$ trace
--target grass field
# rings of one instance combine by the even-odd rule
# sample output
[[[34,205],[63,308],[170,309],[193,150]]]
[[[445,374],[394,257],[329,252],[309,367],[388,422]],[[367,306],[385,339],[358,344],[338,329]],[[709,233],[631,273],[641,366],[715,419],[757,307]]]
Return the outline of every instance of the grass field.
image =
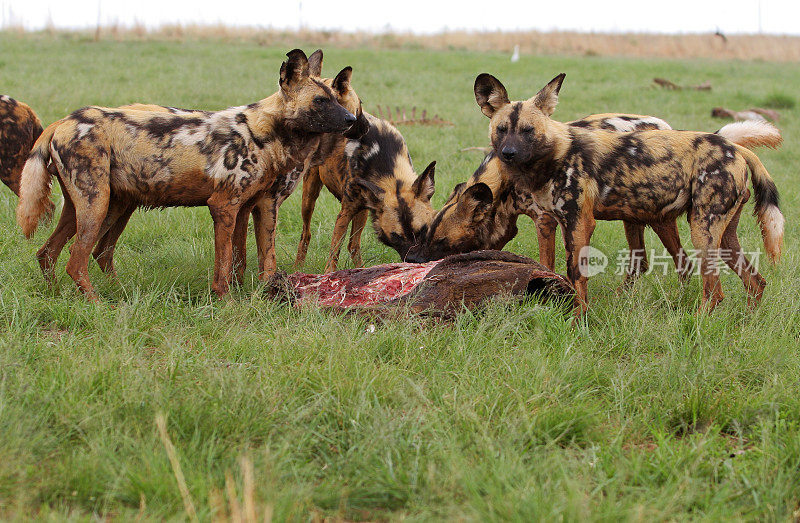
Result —
[[[60,290],[47,290],[33,255],[53,227],[42,227],[31,242],[23,239],[14,222],[15,196],[0,190],[0,519],[183,519],[181,492],[154,419],[161,412],[199,518],[209,519],[233,498],[274,519],[421,520],[789,520],[800,503],[800,275],[797,245],[800,107],[782,110],[783,149],[760,153],[781,192],[787,227],[783,264],[761,268],[769,283],[761,308],[748,313],[742,284],[733,274],[722,277],[727,300],[710,316],[695,317],[700,280],[681,287],[675,275],[647,274],[629,294],[614,294],[621,278],[610,271],[589,280],[591,309],[586,324],[572,328],[564,311],[531,303],[513,305],[500,300],[447,324],[413,319],[381,323],[370,333],[365,320],[272,303],[262,295],[251,251],[246,280],[229,303],[213,299],[209,290],[213,256],[212,225],[206,208],[135,213],[116,250],[118,281],[106,279],[95,265],[90,272],[104,303],[87,305],[64,272],[65,251],[57,268]],[[347,50],[326,49],[325,73],[353,65],[353,82],[369,111],[377,104],[424,108],[454,122],[454,127],[402,127],[417,168],[437,159],[436,207],[481,162],[479,154],[458,152],[461,147],[485,145],[488,121],[473,102],[472,85],[478,72],[490,71],[504,82],[513,98],[529,97],[559,72],[567,73],[556,118],[567,120],[595,112],[620,111],[658,115],[677,128],[714,130],[722,124],[709,116],[714,105],[742,109],[776,100],[790,107],[796,100],[800,68],[762,62],[641,60],[592,57],[524,57],[513,65],[505,53]],[[0,34],[0,91],[31,104],[46,124],[85,104],[118,105],[137,101],[206,109],[249,103],[275,92],[283,49],[219,42],[105,42]],[[338,202],[326,193],[318,203],[306,272],[322,271]],[[290,271],[300,230],[299,190],[280,208],[278,266]],[[621,223],[600,222],[592,244],[609,254],[625,247]],[[763,249],[750,202],[739,229],[745,250]],[[508,250],[533,256],[538,252],[532,225],[527,218]],[[655,75],[689,86],[710,80],[713,91],[666,91],[650,88]],[[395,254],[364,233],[366,263],[394,262]],[[648,247],[660,247],[652,232],[647,233]],[[682,237],[688,245],[688,229],[681,220]],[[296,42],[310,52],[314,43]]]

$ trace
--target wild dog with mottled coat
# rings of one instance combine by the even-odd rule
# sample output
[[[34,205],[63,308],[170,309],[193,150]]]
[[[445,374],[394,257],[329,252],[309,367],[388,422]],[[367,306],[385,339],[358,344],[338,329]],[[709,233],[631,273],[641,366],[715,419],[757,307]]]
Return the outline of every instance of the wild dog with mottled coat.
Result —
[[[430,163],[420,175],[415,174],[406,143],[397,129],[388,122],[362,111],[349,134],[361,137],[348,139],[344,147],[319,169],[320,177],[304,189],[303,207],[304,231],[298,251],[298,263],[304,259],[310,237],[309,225],[314,202],[323,182],[342,203],[335,224],[325,273],[336,270],[340,248],[348,226],[351,222],[350,252],[355,265],[360,265],[360,234],[366,222],[367,212],[371,214],[373,229],[381,242],[397,251],[401,260],[405,260],[409,249],[425,237],[428,225],[435,212],[430,203],[435,187],[435,161]]]
[[[17,215],[18,222],[26,236],[32,235],[50,190],[50,176],[46,163],[52,157],[65,198],[65,206],[59,226],[71,213],[75,213],[76,237],[66,270],[90,300],[98,299],[86,273],[88,258],[95,243],[106,231],[111,217],[124,213],[131,203],[151,207],[208,205],[213,219],[215,231],[215,265],[212,289],[219,297],[228,292],[232,266],[232,240],[237,220],[247,219],[254,203],[280,175],[306,163],[309,156],[316,148],[323,133],[344,132],[357,118],[340,105],[330,87],[310,75],[308,58],[297,48],[287,54],[288,58],[281,66],[278,92],[258,102],[204,115],[180,114],[96,107],[83,108],[46,129],[42,146],[34,149],[24,169]]]
[[[23,167],[36,140],[42,133],[43,129],[39,118],[29,106],[6,95],[0,95],[0,180],[6,185],[18,196],[20,179]],[[47,206],[46,213],[51,214],[53,207],[52,202]]]
[[[303,165],[277,177],[270,187],[252,204],[252,211],[258,256],[259,278],[268,279],[277,269],[275,254],[275,234],[278,208],[293,191],[303,174]],[[110,218],[116,220],[107,226],[107,231],[99,240],[94,250],[93,255],[104,272],[114,275],[113,254],[118,240],[138,204],[132,202],[123,212]],[[357,113],[360,107],[360,99],[351,86],[352,68],[348,66],[341,70],[335,78],[321,78],[323,82],[333,90],[340,104],[353,114]],[[333,152],[342,149],[350,133],[323,133],[316,148],[308,157],[310,167],[305,174],[316,172],[319,165],[326,161]],[[238,220],[233,237],[233,260],[234,280],[238,282],[242,280],[246,264],[246,246],[247,220]],[[130,104],[119,108],[180,114],[210,115],[210,111],[192,110],[149,104]],[[310,76],[320,78],[323,60],[323,51],[317,50],[308,57]],[[57,241],[53,246],[47,245],[49,252],[40,254],[40,260],[46,260],[48,264],[54,264],[63,244]],[[75,233],[74,222],[65,231],[69,233],[65,241]]]
[[[712,310],[724,297],[716,268],[723,249],[731,254],[723,260],[743,281],[751,306],[760,302],[766,282],[742,251],[737,234],[739,216],[750,195],[747,179],[749,169],[756,198],[755,211],[767,253],[772,261],[778,261],[782,248],[784,219],[779,209],[777,188],[758,157],[750,150],[713,133],[662,130],[621,133],[605,130],[577,128],[551,119],[565,74],[557,76],[532,98],[526,101],[510,102],[505,89],[497,79],[485,73],[476,78],[476,92],[481,92],[480,107],[490,118],[490,137],[493,149],[508,169],[508,176],[529,195],[542,211],[553,216],[563,228],[567,260],[567,275],[577,290],[576,315],[587,310],[587,277],[580,264],[583,249],[589,246],[596,220],[623,220],[653,225],[688,214],[692,241],[699,254],[703,284],[701,310]]]
[[[555,235],[557,223],[552,217],[541,212],[528,195],[520,194],[510,179],[504,176],[504,169],[494,153],[490,152],[469,180],[456,186],[443,207],[436,215],[427,231],[427,236],[409,251],[408,261],[423,262],[442,258],[449,255],[470,252],[476,250],[501,250],[518,232],[516,224],[519,215],[526,214],[536,222],[541,263],[552,270],[555,263]],[[593,114],[567,124],[575,127],[613,130],[620,132],[654,129],[671,129],[668,123],[657,117],[617,113]],[[640,260],[644,253],[644,225],[624,222],[631,252],[637,255],[630,260]],[[676,258],[681,258],[680,243],[676,226],[673,221],[674,234],[665,227],[663,235],[677,238]],[[646,267],[646,261],[631,267],[629,274]]]
[[[423,262],[442,258],[449,255],[487,249],[500,250],[517,235],[517,220],[520,215],[529,215],[536,223],[541,263],[553,270],[555,259],[555,236],[557,221],[539,209],[530,195],[521,194],[522,187],[517,186],[507,174],[508,170],[494,152],[490,152],[469,180],[456,186],[445,204],[432,221],[426,239],[409,251],[408,261]],[[569,126],[625,132],[636,130],[671,129],[667,122],[650,116],[615,114],[598,114],[568,123]],[[769,123],[736,122],[725,126],[714,133],[750,148],[758,146],[777,147],[781,141],[780,132]],[[644,223],[623,221],[629,246],[629,264],[624,285],[628,285],[648,268],[644,239]],[[675,261],[679,277],[685,280],[693,272],[693,267],[682,247],[675,219],[652,225],[654,230]]]

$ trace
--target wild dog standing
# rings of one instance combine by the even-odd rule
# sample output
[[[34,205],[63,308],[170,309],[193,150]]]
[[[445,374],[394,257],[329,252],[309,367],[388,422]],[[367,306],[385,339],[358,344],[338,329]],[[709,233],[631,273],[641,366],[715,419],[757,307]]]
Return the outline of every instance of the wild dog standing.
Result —
[[[293,191],[302,176],[303,180],[303,234],[307,229],[306,215],[306,187],[313,184],[308,180],[319,179],[319,171],[326,165],[336,164],[342,157],[345,144],[349,138],[357,138],[368,130],[365,126],[354,126],[343,133],[330,133],[322,136],[316,149],[309,157],[305,165],[276,180],[254,207],[252,212],[254,217],[260,274],[271,275],[276,271],[275,246],[274,235],[269,235],[263,232],[275,229],[278,208]],[[333,90],[339,103],[353,114],[361,114],[361,101],[351,84],[352,68],[346,67],[332,79],[321,80]],[[236,232],[235,254],[237,249],[242,253],[238,256],[237,273],[239,279],[244,268],[244,254],[246,231],[246,224]],[[309,57],[312,76],[321,76],[323,53],[319,50]]]
[[[778,189],[757,156],[749,150],[715,134],[686,131],[638,131],[627,133],[577,128],[551,119],[564,75],[559,75],[530,100],[510,103],[501,83],[491,75],[481,74],[475,82],[482,87],[482,108],[491,117],[490,134],[493,149],[506,166],[512,181],[530,195],[542,211],[552,215],[563,228],[567,258],[567,275],[577,289],[576,314],[582,314],[587,309],[587,277],[581,269],[579,257],[583,248],[589,245],[596,219],[632,221],[647,224],[659,224],[688,212],[692,241],[699,254],[703,283],[702,309],[710,310],[724,298],[715,269],[722,249],[731,253],[723,260],[742,278],[751,306],[760,301],[766,282],[742,252],[736,231],[741,210],[751,194],[746,185],[749,168],[756,197],[755,210],[769,257],[775,262],[781,254],[784,218],[778,209]]]
[[[194,114],[169,114],[136,110],[89,107],[77,111],[43,131],[43,145],[35,148],[23,171],[20,202],[17,211],[18,222],[26,236],[32,235],[50,190],[50,177],[46,166],[51,154],[65,197],[65,208],[56,230],[40,252],[40,265],[52,280],[52,263],[44,258],[56,242],[63,246],[71,213],[75,215],[77,234],[66,270],[90,300],[98,299],[87,275],[88,258],[95,243],[132,203],[152,207],[209,205],[215,228],[215,268],[212,289],[220,297],[228,292],[232,265],[232,239],[237,220],[248,218],[254,201],[282,174],[305,162],[310,152],[316,148],[322,133],[344,131],[354,123],[356,116],[339,105],[331,89],[309,74],[309,63],[304,53],[297,49],[287,53],[288,60],[281,65],[279,92],[258,102],[201,116]]]
[[[556,220],[539,209],[530,194],[526,194],[523,187],[515,185],[508,175],[508,167],[491,151],[468,181],[457,185],[443,207],[432,220],[426,238],[409,252],[407,261],[422,262],[442,258],[449,255],[487,249],[501,250],[518,233],[516,223],[519,215],[528,215],[536,222],[539,247],[543,265],[549,263],[552,270],[554,264]],[[646,116],[614,114],[598,114],[566,124],[575,127],[624,131],[659,129],[671,129],[667,123],[657,118]],[[738,122],[724,126],[715,133],[741,145],[749,147],[763,146],[776,147],[781,143],[780,133],[773,125],[763,122]],[[644,239],[644,224],[624,221],[630,252],[625,284],[629,284],[648,268]],[[679,277],[684,279],[692,273],[692,265],[682,248],[675,219],[665,221],[653,227],[679,267]]]
[[[282,202],[291,195],[304,171],[304,166],[299,166],[286,173],[281,174],[252,206],[252,213],[254,219],[260,278],[267,279],[277,270],[274,234],[277,222],[277,211]],[[116,220],[98,242],[93,254],[103,271],[113,275],[113,254],[117,240],[123,231],[130,217],[139,205],[132,203]],[[347,66],[332,79],[326,78],[320,80],[332,89],[339,103],[347,110],[355,114],[360,109],[360,99],[351,86],[352,67]],[[317,166],[326,161],[333,151],[343,149],[349,133],[344,134],[328,133],[321,135],[318,146],[305,160],[311,167],[305,171],[307,175],[316,172]],[[246,237],[248,220],[237,220],[233,238],[233,256],[234,278],[237,282],[242,280],[246,264]],[[201,116],[212,114],[207,111],[189,110],[149,104],[131,104],[120,108]],[[322,68],[323,54],[321,50],[317,50],[308,57],[309,73],[312,77],[320,77]],[[54,263],[59,253],[50,253],[50,258]]]
[[[365,224],[367,211],[371,213],[374,230],[381,242],[397,251],[403,261],[411,247],[425,236],[428,224],[434,213],[430,200],[434,192],[435,162],[431,162],[419,177],[415,174],[405,141],[397,129],[387,122],[362,111],[349,134],[362,136],[349,141],[320,170],[320,177],[307,191],[304,187],[304,232],[298,252],[298,262],[304,258],[310,236],[308,227],[314,202],[319,193],[322,181],[341,202],[341,209],[335,222],[330,251],[325,273],[336,270],[340,248],[348,226],[352,220],[350,251],[355,264],[360,265],[359,245],[361,230]],[[310,208],[306,206],[308,193]]]
[[[35,113],[29,106],[6,95],[0,95],[0,180],[10,188],[15,194],[19,196],[19,184],[23,167],[36,140],[41,134],[43,130],[40,120]],[[53,203],[46,204],[45,213],[49,215],[53,209]]]
[[[504,175],[505,169],[494,153],[490,152],[469,180],[456,186],[442,209],[437,214],[427,232],[427,237],[410,250],[408,261],[421,262],[442,258],[449,255],[487,249],[500,250],[518,233],[516,223],[519,215],[526,214],[536,222],[540,255],[540,262],[552,270],[555,263],[555,231],[557,223],[553,218],[541,212],[529,196],[518,192],[511,179]],[[657,117],[616,113],[594,114],[567,124],[579,128],[607,129],[622,132],[637,130],[662,129],[671,129],[668,123]],[[629,238],[631,251],[637,253],[636,257],[632,256],[630,261],[644,257],[644,225],[625,222],[626,234]],[[673,220],[674,236],[680,249],[677,227]],[[479,183],[486,187],[473,187]]]

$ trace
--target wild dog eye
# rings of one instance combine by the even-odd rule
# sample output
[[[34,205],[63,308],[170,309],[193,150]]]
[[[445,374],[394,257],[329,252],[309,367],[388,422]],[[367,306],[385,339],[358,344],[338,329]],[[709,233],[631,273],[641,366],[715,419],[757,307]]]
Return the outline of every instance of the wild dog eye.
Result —
[[[529,134],[533,132],[533,127],[529,126],[524,126],[526,127],[522,127],[520,130],[522,133]]]
[[[497,128],[498,133],[505,134],[508,130],[508,126],[505,124],[499,124]]]
[[[318,96],[314,98],[313,102],[316,104],[322,104],[326,103],[330,101],[329,98],[321,96]]]

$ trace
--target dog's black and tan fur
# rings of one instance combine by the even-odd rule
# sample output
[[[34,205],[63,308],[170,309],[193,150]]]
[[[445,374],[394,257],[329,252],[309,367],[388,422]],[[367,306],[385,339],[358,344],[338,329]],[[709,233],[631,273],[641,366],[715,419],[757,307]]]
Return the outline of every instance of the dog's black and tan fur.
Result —
[[[779,258],[782,246],[784,219],[778,207],[778,192],[769,174],[753,152],[718,135],[691,131],[638,131],[626,133],[572,127],[551,119],[564,75],[559,75],[530,100],[511,103],[501,83],[491,75],[483,74],[476,79],[476,92],[480,92],[479,104],[490,119],[490,138],[494,151],[508,168],[512,181],[530,195],[541,211],[553,216],[562,226],[567,254],[567,276],[576,285],[576,314],[582,314],[587,309],[587,277],[580,269],[579,253],[589,244],[596,220],[623,220],[645,224],[660,224],[687,212],[690,225],[692,242],[699,253],[703,283],[701,310],[711,310],[723,297],[718,273],[714,270],[722,248],[733,254],[724,260],[742,279],[751,305],[760,302],[766,282],[742,252],[736,231],[741,210],[751,194],[746,184],[749,168],[756,197],[755,210],[768,256],[774,261]]]
[[[409,261],[421,262],[442,258],[449,255],[485,249],[501,250],[517,233],[517,218],[523,213],[536,221],[540,253],[540,262],[552,269],[555,262],[555,234],[557,222],[547,215],[540,212],[530,196],[517,190],[511,179],[506,176],[502,163],[491,151],[469,180],[456,186],[441,211],[437,213],[429,228],[427,237],[409,252]],[[650,116],[611,113],[591,115],[567,124],[579,128],[606,129],[620,132],[655,129],[672,129],[664,120]],[[644,225],[626,222],[625,226],[631,251],[644,256]],[[632,276],[646,268],[646,262],[636,264],[628,273]],[[473,187],[481,183],[486,187]],[[677,238],[677,226],[674,233]],[[638,260],[642,257],[630,258]]]
[[[339,104],[331,88],[310,74],[308,60],[301,50],[292,50],[281,67],[278,93],[253,104],[200,115],[193,112],[168,114],[134,109],[83,108],[47,128],[24,168],[17,214],[19,224],[28,237],[33,232],[49,195],[50,179],[47,163],[51,156],[65,197],[65,207],[56,230],[40,252],[40,262],[49,280],[53,278],[49,252],[59,252],[72,234],[77,234],[66,270],[90,300],[98,299],[87,275],[88,257],[96,242],[131,204],[152,207],[208,205],[215,226],[215,267],[212,288],[220,297],[228,292],[233,260],[232,241],[238,220],[248,220],[252,207],[279,176],[307,163],[324,133],[345,132],[357,118]]]
[[[259,278],[268,279],[276,270],[274,231],[276,226],[277,212],[282,202],[290,196],[303,174],[303,167],[298,167],[286,173],[278,176],[269,188],[254,202],[252,210],[258,255]],[[97,243],[93,255],[104,272],[114,275],[113,255],[116,244],[132,214],[139,205],[133,201],[117,217]],[[326,78],[320,79],[335,92],[338,103],[354,114],[360,109],[360,100],[350,84],[352,69],[348,65],[334,79]],[[307,158],[307,162],[311,167],[306,173],[313,172],[340,144],[342,149],[347,139],[346,134],[334,133],[327,133],[320,136],[319,145]],[[233,239],[233,253],[234,281],[241,281],[245,269],[247,220],[238,220]],[[193,114],[199,117],[210,115],[210,111],[192,110],[149,104],[135,103],[118,108],[186,115]],[[322,67],[323,55],[322,50],[317,50],[308,57],[310,76],[320,77]],[[60,253],[51,250],[47,256],[39,256],[53,264]]]
[[[0,180],[12,190],[15,194],[19,196],[20,179],[23,167],[36,140],[42,133],[43,129],[40,121],[36,114],[29,106],[6,95],[0,95]],[[52,203],[48,208],[52,210]]]
[[[397,129],[389,123],[362,111],[358,116],[358,120],[348,134],[361,137],[349,139],[320,169],[316,178],[307,177],[304,181],[303,200],[303,213],[304,227],[297,262],[302,264],[310,237],[309,225],[314,203],[323,183],[341,202],[341,208],[335,223],[326,273],[336,269],[340,248],[348,226],[352,222],[349,249],[355,265],[360,265],[360,234],[370,212],[375,233],[381,242],[397,251],[401,259],[405,259],[410,248],[425,236],[428,224],[435,213],[429,201],[434,192],[434,161],[419,175],[415,174],[405,141]]]
[[[555,259],[555,237],[557,221],[539,210],[532,197],[515,184],[507,174],[508,169],[494,152],[490,152],[469,180],[456,186],[445,204],[432,221],[425,240],[410,251],[408,261],[423,262],[470,251],[489,249],[501,250],[517,233],[517,220],[520,215],[529,215],[536,223],[541,262],[553,270]],[[636,130],[672,129],[666,121],[650,116],[619,114],[596,114],[566,124],[572,127],[630,132]],[[773,125],[763,122],[736,122],[725,126],[715,133],[741,145],[751,147],[764,146],[775,147],[781,143],[780,133]],[[623,221],[630,252],[625,285],[629,284],[648,268],[644,237],[645,225],[637,222]],[[681,279],[686,279],[694,268],[682,248],[676,221],[672,219],[651,226],[674,259]]]

